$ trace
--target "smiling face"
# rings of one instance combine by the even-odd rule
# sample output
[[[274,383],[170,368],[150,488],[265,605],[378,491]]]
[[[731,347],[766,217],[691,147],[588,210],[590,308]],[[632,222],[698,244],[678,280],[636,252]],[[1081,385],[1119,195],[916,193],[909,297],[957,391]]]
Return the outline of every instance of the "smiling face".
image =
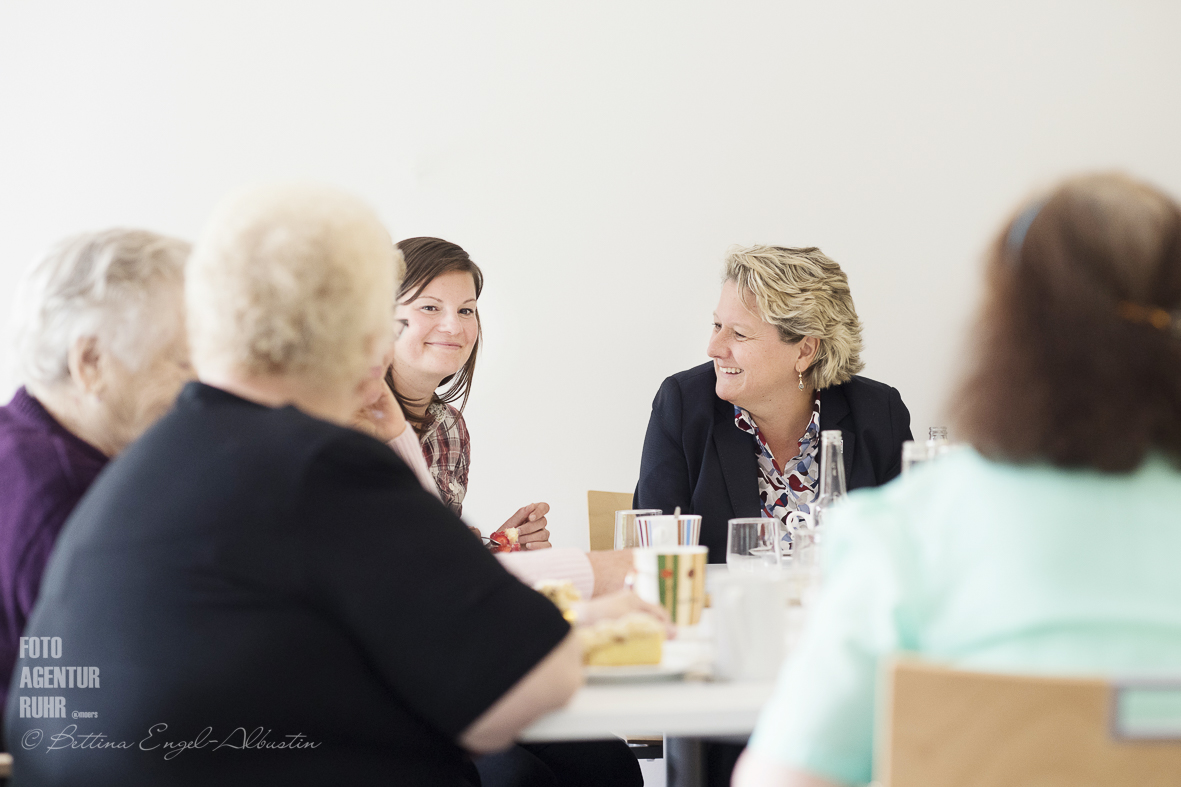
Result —
[[[760,318],[744,301],[736,283],[732,280],[726,280],[714,317],[713,332],[706,352],[714,362],[717,379],[715,391],[720,398],[749,411],[757,417],[762,411],[783,401],[784,397],[806,393],[798,390],[798,372],[806,369],[811,357],[801,357],[811,343],[803,340],[792,344],[783,342],[776,327]]]
[[[432,280],[413,301],[400,302],[395,316],[408,322],[395,346],[393,367],[396,381],[405,381],[419,390],[404,392],[418,397],[435,389],[443,380],[459,371],[470,357],[479,333],[475,283],[471,273],[451,270]]]

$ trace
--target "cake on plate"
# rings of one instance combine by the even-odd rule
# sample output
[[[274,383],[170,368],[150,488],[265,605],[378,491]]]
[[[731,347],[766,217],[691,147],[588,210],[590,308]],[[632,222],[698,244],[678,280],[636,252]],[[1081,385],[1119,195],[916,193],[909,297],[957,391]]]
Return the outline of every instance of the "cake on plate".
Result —
[[[662,656],[662,648],[665,637],[665,626],[650,615],[633,611],[615,620],[604,621],[576,630],[583,647],[585,664],[589,666],[615,666],[660,664]]]
[[[638,612],[631,612],[617,619],[601,621],[594,624],[576,627],[575,632],[582,645],[584,664],[588,666],[618,666],[655,665],[661,662],[666,627],[652,616]],[[542,581],[533,587],[552,601],[572,624],[578,620],[574,606],[581,601],[581,595],[570,581]]]

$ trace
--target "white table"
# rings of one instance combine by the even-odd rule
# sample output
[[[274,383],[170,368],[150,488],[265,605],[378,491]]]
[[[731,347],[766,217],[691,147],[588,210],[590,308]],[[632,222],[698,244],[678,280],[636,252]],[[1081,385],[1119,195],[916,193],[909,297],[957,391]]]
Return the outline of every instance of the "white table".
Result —
[[[746,735],[752,731],[759,712],[772,690],[772,682],[719,682],[672,681],[660,683],[641,683],[614,685],[588,684],[581,689],[567,706],[544,717],[525,730],[519,738],[524,741],[545,741],[605,739],[623,735],[662,735],[672,737],[700,737]]]
[[[664,736],[668,787],[696,787],[702,784],[702,739],[731,737],[741,739],[753,731],[760,710],[772,692],[773,681],[725,681],[677,680],[673,681],[604,684],[589,683],[581,688],[568,705],[542,718],[521,733],[519,740],[526,742],[607,739],[625,736]],[[665,647],[698,648],[703,663],[708,665],[712,648],[711,610],[706,610],[701,625]],[[710,565],[706,585],[711,584],[710,575],[727,567]]]
[[[544,717],[525,730],[518,739],[527,742],[606,739],[624,736],[663,736],[667,787],[702,787],[704,783],[704,739],[734,737],[738,743],[752,731],[762,706],[772,692],[773,682],[726,682],[671,681],[660,683],[639,683],[619,685],[588,684],[581,689],[567,706]]]

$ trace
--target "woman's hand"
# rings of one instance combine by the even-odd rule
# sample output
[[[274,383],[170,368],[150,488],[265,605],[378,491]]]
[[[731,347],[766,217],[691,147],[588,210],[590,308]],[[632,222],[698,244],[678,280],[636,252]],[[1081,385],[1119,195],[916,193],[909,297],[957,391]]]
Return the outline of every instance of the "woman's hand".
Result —
[[[523,507],[513,514],[498,530],[502,531],[508,528],[514,527],[518,529],[518,541],[521,545],[522,550],[533,550],[553,547],[549,541],[550,533],[547,528],[546,514],[551,510],[547,502],[539,502]]]
[[[591,565],[594,576],[593,596],[597,598],[622,589],[625,585],[625,581],[628,575],[634,568],[634,550],[629,548],[620,550],[597,550],[587,552],[587,557]]]
[[[625,589],[616,592],[574,604],[573,608],[576,612],[578,625],[591,625],[602,620],[612,620],[632,612],[639,612],[647,614],[664,623],[668,638],[675,636],[675,629],[671,624],[668,613],[662,608],[642,600],[631,589]]]
[[[358,411],[350,424],[355,429],[387,443],[402,434],[407,425],[403,411],[387,385],[381,380],[380,390],[375,399]]]

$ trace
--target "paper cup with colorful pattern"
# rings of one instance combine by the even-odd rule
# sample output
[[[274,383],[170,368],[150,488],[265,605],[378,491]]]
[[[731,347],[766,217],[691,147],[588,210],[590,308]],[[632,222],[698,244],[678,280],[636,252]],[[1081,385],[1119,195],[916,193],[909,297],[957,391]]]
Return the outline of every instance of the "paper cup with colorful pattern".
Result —
[[[680,546],[691,545],[695,546],[699,544],[700,531],[702,519],[701,515],[687,515],[683,514],[677,517],[678,523],[678,539]]]
[[[632,510],[619,510],[615,512],[615,526],[614,549],[618,550],[648,545],[641,542],[637,530],[637,517],[644,516],[662,515],[661,509],[634,509]]]
[[[705,599],[705,578],[708,548],[704,546],[662,546],[664,547],[637,548],[634,552],[636,575],[635,590],[642,599],[662,607],[667,611],[673,623],[679,625],[696,625],[700,620]]]

